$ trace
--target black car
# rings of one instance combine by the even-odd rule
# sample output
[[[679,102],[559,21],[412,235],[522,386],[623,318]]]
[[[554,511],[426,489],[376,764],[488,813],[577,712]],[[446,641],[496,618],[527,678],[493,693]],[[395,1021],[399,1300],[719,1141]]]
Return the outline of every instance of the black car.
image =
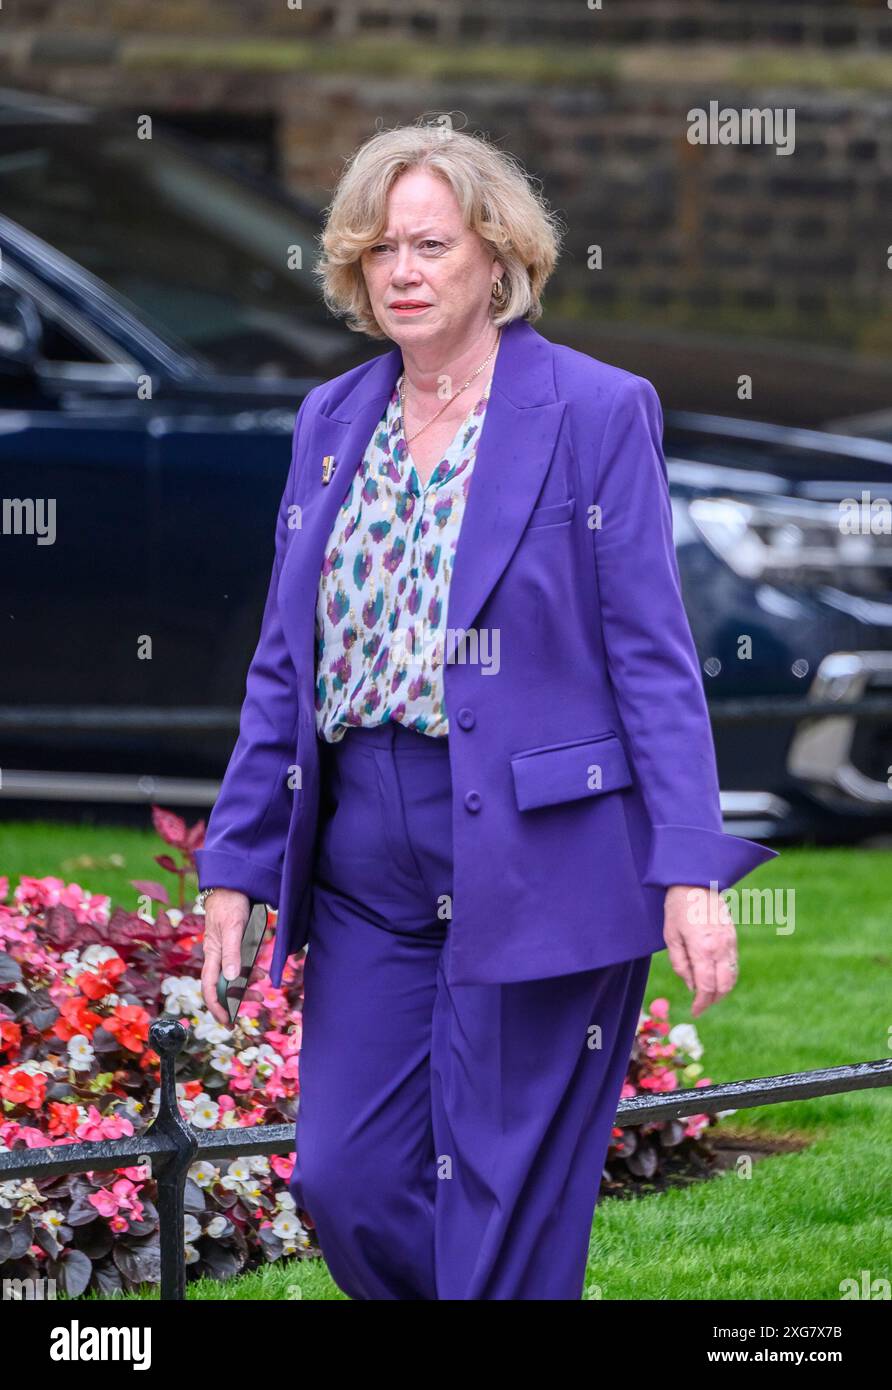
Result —
[[[0,465],[3,656],[0,684],[0,792],[11,815],[40,800],[160,802],[209,806],[231,750],[272,559],[273,521],[288,469],[294,413],[310,387],[366,359],[382,346],[351,333],[324,310],[312,273],[320,222],[317,211],[177,139],[141,140],[120,122],[65,104],[0,91]],[[892,828],[890,718],[880,714],[892,677],[892,540],[877,527],[851,531],[842,524],[845,500],[892,495],[892,444],[667,411],[665,440],[684,593],[712,708],[727,824],[741,834],[846,837]]]

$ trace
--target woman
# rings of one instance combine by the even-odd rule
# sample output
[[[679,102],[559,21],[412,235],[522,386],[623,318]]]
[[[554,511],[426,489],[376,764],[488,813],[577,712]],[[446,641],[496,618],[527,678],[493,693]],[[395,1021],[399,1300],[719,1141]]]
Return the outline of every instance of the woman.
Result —
[[[311,391],[298,412],[267,603],[247,683],[239,736],[198,858],[207,911],[203,997],[217,1018],[216,978],[238,973],[239,941],[252,898],[280,907],[271,979],[278,986],[287,955],[308,943],[293,1196],[312,1220],[336,1283],[355,1299],[580,1299],[597,1192],[653,953],[665,947],[701,1012],[734,985],[736,936],[720,892],[775,852],[722,831],[714,750],[698,664],[679,589],[657,395],[648,381],[545,339],[531,326],[560,247],[557,221],[515,161],[477,136],[422,125],[377,133],[350,159],[328,211],[320,270],[326,302],[356,330],[395,344],[387,353]]]

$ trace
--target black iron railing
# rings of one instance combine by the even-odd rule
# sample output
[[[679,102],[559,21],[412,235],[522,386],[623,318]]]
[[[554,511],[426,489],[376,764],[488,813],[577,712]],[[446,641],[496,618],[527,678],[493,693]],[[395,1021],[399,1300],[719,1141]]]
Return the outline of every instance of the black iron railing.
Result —
[[[109,1171],[148,1160],[157,1183],[160,1234],[161,1300],[185,1299],[184,1189],[188,1168],[198,1160],[291,1153],[295,1146],[295,1125],[245,1126],[198,1134],[181,1115],[176,1094],[175,1059],[187,1040],[186,1031],[174,1016],[164,1015],[150,1025],[149,1043],[161,1058],[160,1106],[156,1117],[144,1132],[126,1139],[95,1141],[33,1149],[23,1147],[0,1153],[0,1181],[55,1176],[70,1172]],[[625,1128],[731,1108],[739,1109],[892,1085],[892,1058],[815,1070],[690,1089],[656,1096],[638,1096],[619,1103],[615,1123]]]

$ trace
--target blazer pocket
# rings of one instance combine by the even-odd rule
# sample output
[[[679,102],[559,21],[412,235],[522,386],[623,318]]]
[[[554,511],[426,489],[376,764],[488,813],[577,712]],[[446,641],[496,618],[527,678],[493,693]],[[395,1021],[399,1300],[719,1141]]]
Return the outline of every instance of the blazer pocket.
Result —
[[[608,731],[599,735],[523,751],[510,758],[518,809],[524,811],[532,808],[584,798],[631,785],[633,780],[623,744],[615,733]]]
[[[574,514],[575,506],[575,497],[571,497],[565,501],[536,508],[530,515],[526,530],[556,524],[569,522]]]

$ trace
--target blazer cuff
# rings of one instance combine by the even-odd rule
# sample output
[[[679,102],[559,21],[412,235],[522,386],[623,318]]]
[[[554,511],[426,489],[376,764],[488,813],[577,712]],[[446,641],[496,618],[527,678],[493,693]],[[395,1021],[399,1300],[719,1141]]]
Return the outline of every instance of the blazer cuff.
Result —
[[[273,907],[278,907],[281,882],[281,872],[240,855],[214,849],[203,848],[193,852],[198,866],[199,889],[215,887],[227,888],[244,893],[250,898]]]
[[[654,886],[685,884],[708,887],[717,882],[720,893],[760,865],[777,856],[777,851],[747,839],[710,829],[679,825],[658,825],[653,827],[650,852],[643,883]]]

